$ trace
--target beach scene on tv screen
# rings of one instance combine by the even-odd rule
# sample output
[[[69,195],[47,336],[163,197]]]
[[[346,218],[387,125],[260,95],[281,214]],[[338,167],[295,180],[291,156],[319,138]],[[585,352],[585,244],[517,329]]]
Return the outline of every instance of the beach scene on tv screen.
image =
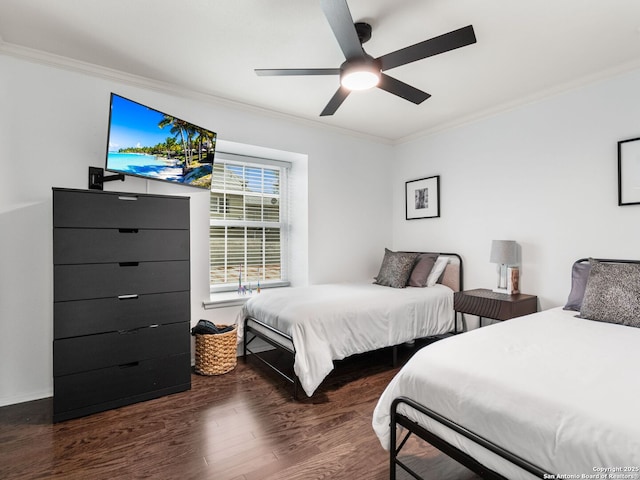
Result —
[[[203,188],[210,188],[216,140],[216,133],[147,107],[114,94],[111,103],[111,115],[106,170],[161,180],[177,182]]]

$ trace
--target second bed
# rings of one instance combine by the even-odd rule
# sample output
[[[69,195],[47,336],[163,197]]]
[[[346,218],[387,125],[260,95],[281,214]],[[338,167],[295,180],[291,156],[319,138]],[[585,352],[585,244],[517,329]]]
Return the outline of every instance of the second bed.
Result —
[[[369,283],[344,283],[265,291],[248,301],[242,309],[239,324],[243,330],[245,354],[252,353],[294,384],[294,397],[297,393],[298,382],[307,395],[311,396],[334,367],[333,362],[352,355],[395,346],[420,338],[435,336],[457,331],[453,307],[453,292],[462,289],[462,266],[460,257],[455,254],[441,254],[448,262],[438,284],[422,288],[417,287],[395,288]],[[260,338],[275,347],[292,355],[294,374],[292,378],[251,350],[251,344],[256,338]]]

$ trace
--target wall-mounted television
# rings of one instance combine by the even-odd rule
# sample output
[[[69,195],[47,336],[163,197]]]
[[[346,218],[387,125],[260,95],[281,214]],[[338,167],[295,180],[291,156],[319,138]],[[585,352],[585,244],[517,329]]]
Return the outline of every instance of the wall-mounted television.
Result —
[[[108,139],[105,170],[118,173],[156,180],[166,181],[199,188],[210,189],[217,134],[211,131],[115,94],[111,92]]]

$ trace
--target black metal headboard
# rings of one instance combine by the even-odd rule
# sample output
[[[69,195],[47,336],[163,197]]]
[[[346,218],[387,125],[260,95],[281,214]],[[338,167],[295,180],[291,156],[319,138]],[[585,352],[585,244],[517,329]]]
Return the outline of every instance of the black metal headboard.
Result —
[[[460,255],[455,253],[433,252],[426,252],[402,251],[406,253],[433,254],[457,258],[457,264],[449,264],[442,276],[446,278],[447,274],[451,274],[450,267],[454,267],[457,271],[457,273],[454,269],[453,274],[457,277],[455,282],[442,282],[451,288],[455,291],[461,291],[464,289],[463,284],[463,263],[462,259]]]
[[[636,264],[640,263],[640,260],[618,259],[608,259],[596,258],[592,257],[590,258],[599,262],[608,263],[636,263]],[[591,259],[589,258],[582,258],[580,259],[575,261],[574,263],[580,263],[587,262]]]

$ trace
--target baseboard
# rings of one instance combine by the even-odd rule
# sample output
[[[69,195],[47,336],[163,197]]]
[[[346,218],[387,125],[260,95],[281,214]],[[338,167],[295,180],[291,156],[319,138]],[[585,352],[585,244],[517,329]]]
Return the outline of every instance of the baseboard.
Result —
[[[29,394],[7,397],[0,398],[0,407],[18,404],[51,397],[53,396],[53,390],[46,391],[36,392]]]

